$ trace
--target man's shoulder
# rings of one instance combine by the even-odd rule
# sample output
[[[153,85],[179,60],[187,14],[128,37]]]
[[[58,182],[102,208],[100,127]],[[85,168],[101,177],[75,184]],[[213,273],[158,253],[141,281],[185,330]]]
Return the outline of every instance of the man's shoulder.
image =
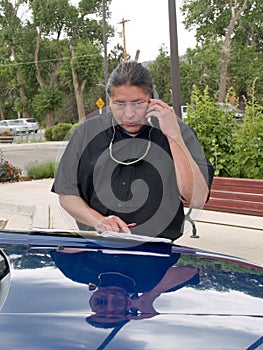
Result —
[[[110,112],[106,113],[104,113],[91,116],[88,116],[84,122],[83,123],[87,125],[93,124],[102,125],[111,125],[112,115],[112,113]]]
[[[90,117],[84,121],[79,125],[77,129],[78,133],[82,134],[89,135],[90,131],[93,134],[97,134],[102,131],[106,130],[110,128],[112,123],[112,114],[110,113],[104,113],[106,114],[101,114]]]

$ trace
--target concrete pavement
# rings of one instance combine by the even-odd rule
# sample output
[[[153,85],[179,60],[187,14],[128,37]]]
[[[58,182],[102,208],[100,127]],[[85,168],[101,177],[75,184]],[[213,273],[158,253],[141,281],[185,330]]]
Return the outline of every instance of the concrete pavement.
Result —
[[[192,238],[191,228],[187,223],[183,237],[177,240],[176,244],[184,245],[193,247],[231,255],[247,259],[263,266],[263,217],[249,216],[208,211],[193,212],[193,217],[196,221],[197,233],[200,238]],[[52,185],[53,179],[45,179],[12,183],[0,183],[0,228],[4,218],[7,220],[6,229],[23,230],[27,230],[33,227],[68,229],[76,229],[76,225],[74,221],[59,205],[57,195],[50,191]]]

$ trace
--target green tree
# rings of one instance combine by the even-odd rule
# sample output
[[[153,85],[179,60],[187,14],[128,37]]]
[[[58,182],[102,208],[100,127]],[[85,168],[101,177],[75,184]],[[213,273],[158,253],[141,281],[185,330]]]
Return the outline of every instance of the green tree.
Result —
[[[4,101],[3,105],[9,105],[9,110],[8,115],[14,117],[11,113],[10,109],[17,112],[21,112],[23,117],[30,117],[30,95],[36,82],[33,71],[27,68],[29,67],[28,62],[33,62],[32,45],[32,41],[35,35],[35,31],[26,23],[24,25],[18,16],[18,13],[25,1],[10,2],[12,1],[0,1],[0,28],[1,26],[0,37],[1,65],[0,70],[1,81],[3,85],[6,85],[1,96],[1,100]],[[3,116],[3,109],[2,111],[2,118]],[[21,63],[26,62],[26,64]]]
[[[35,62],[37,79],[41,88],[45,86],[50,87],[59,81],[59,76],[67,77],[65,72],[61,74],[61,70],[65,71],[66,66],[63,53],[70,54],[70,61],[67,56],[68,69],[71,71],[71,82],[74,91],[79,120],[83,120],[85,116],[84,91],[94,85],[94,80],[97,80],[98,72],[102,70],[101,62],[102,32],[102,22],[94,19],[94,16],[101,16],[102,6],[102,2],[98,0],[82,0],[78,3],[78,7],[69,4],[69,0],[49,0],[44,2],[40,0],[33,0],[31,4],[34,16],[34,22],[38,30],[35,52]],[[57,51],[54,55],[54,59],[49,65],[48,75],[46,73],[47,69],[43,69],[43,65],[39,58],[46,42],[50,42],[54,43]],[[50,103],[50,108],[46,113],[46,125],[50,126],[54,124],[54,104]],[[69,86],[69,80],[64,80],[63,85]],[[45,93],[53,91],[51,89],[45,89]],[[61,41],[62,35],[65,39]],[[51,101],[51,97],[47,100]],[[68,47],[69,51],[65,49]]]
[[[159,50],[159,54],[153,63],[150,63],[147,68],[148,68],[152,76],[156,91],[158,92],[159,98],[166,102],[167,103],[171,104],[171,80],[170,57],[166,48],[162,46]]]
[[[261,100],[261,104],[263,104],[263,98],[262,100],[263,92],[263,50],[259,53],[255,44],[249,46],[245,45],[241,46],[237,44],[233,46],[233,57],[236,58],[230,61],[228,75],[229,82],[233,88],[236,93],[240,105],[242,109],[245,109],[245,102],[251,98],[251,86],[253,86],[253,82],[257,79],[258,81],[256,94],[259,100]]]
[[[123,61],[123,47],[119,44],[117,44],[110,52],[108,56],[108,70],[110,74],[118,65],[119,64]]]
[[[229,1],[223,0],[216,0],[212,2],[209,0],[184,0],[182,8],[182,11],[185,16],[185,24],[187,29],[196,28],[196,36],[197,42],[201,44],[210,40],[216,40],[222,43],[221,54],[221,62],[218,99],[220,103],[225,100],[227,89],[229,88],[228,73],[228,68],[229,64],[235,57],[233,54],[233,43],[237,43],[241,46],[248,43],[247,39],[253,37],[253,35],[246,35],[246,33],[256,31],[258,35],[254,36],[254,40],[262,37],[262,25],[260,26],[262,15],[263,5],[261,0],[233,0]]]
[[[215,41],[211,41],[202,45],[198,45],[193,49],[188,49],[185,54],[185,55],[180,58],[180,67],[181,85],[182,103],[185,105],[190,102],[192,93],[193,86],[197,86],[202,92],[207,86],[209,95],[214,98],[218,92],[219,87],[218,83],[218,79],[220,70],[220,45]]]
[[[78,113],[79,121],[84,120],[85,116],[84,89],[89,90],[98,84],[101,79],[101,76],[103,72],[103,62],[101,54],[102,49],[103,35],[102,29],[103,25],[102,21],[97,21],[89,17],[88,15],[94,15],[102,17],[102,2],[97,0],[83,0],[79,2],[78,15],[74,18],[72,26],[67,29],[67,33],[69,38],[69,46],[71,57],[70,66]],[[111,27],[108,26],[108,36],[111,36]],[[107,6],[110,1],[106,2],[106,11],[108,14],[108,10]]]
[[[55,87],[58,81],[58,71],[63,61],[62,56],[62,47],[59,42],[64,30],[70,22],[70,15],[76,11],[74,7],[68,4],[68,0],[48,0],[44,2],[40,0],[34,0],[30,2],[33,15],[33,22],[37,30],[37,35],[35,44],[34,57],[36,76],[40,88],[39,94],[40,98],[35,98],[35,106],[41,99],[42,94],[47,98],[45,104],[45,119],[47,127],[54,125],[54,113],[56,108],[59,107],[56,102],[60,102],[60,99],[53,100]],[[41,57],[47,53],[49,57],[48,59],[41,59]],[[42,108],[44,104],[39,104],[38,109]]]

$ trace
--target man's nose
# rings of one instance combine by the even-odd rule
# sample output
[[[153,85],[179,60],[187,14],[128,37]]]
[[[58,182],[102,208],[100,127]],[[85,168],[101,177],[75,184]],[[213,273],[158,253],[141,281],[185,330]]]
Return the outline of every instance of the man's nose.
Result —
[[[116,308],[113,302],[111,301],[113,300],[109,300],[105,308],[106,312],[108,313],[112,313],[116,312]]]
[[[134,116],[135,112],[135,110],[131,103],[127,103],[125,106],[125,114],[127,117],[131,117]]]

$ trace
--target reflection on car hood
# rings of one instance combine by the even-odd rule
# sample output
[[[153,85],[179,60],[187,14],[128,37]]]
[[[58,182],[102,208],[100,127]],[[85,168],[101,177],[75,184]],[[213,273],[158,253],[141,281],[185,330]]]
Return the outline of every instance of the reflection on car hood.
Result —
[[[252,263],[231,257],[169,244],[143,244],[131,247],[125,246],[123,242],[114,242],[114,246],[96,238],[87,240],[79,237],[37,235],[37,243],[34,234],[23,234],[1,231],[0,238],[1,255],[0,266],[0,277],[2,282],[0,292],[6,294],[2,300],[0,337],[2,348],[29,350],[44,349],[154,349],[260,349],[263,345],[262,331],[263,327],[263,268]]]

